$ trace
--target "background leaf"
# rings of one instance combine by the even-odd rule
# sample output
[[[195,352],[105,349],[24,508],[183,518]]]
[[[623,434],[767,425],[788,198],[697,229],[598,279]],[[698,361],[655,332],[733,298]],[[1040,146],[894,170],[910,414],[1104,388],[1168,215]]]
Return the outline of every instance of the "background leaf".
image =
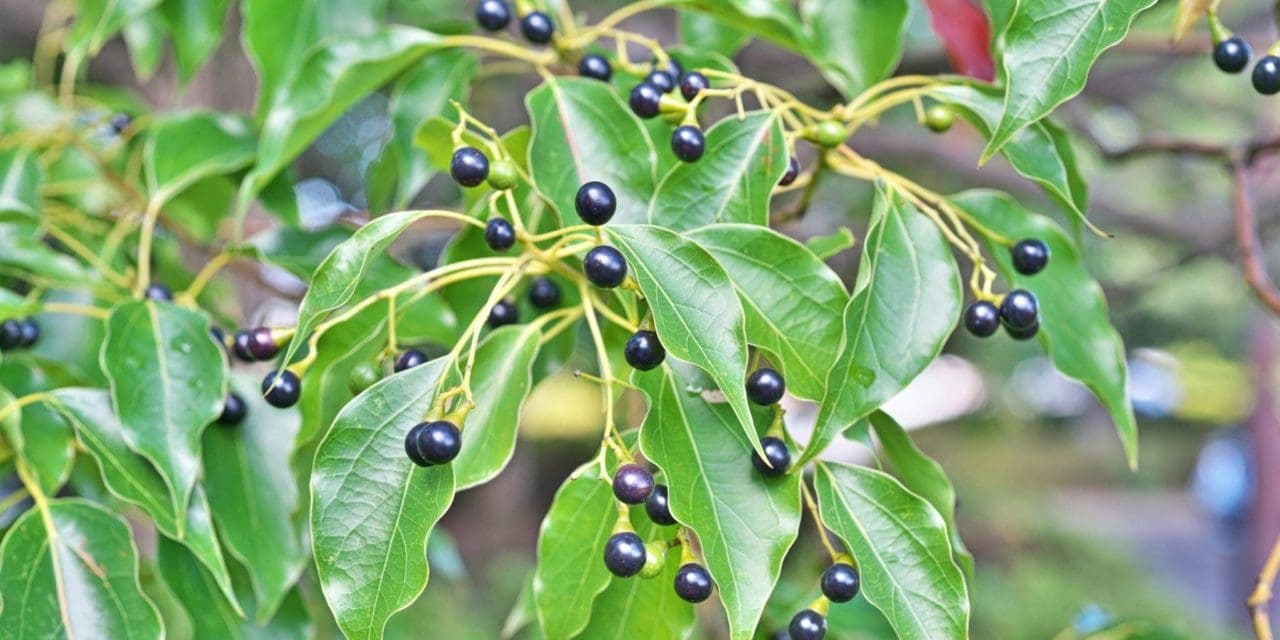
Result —
[[[75,51],[84,54],[96,55],[105,42],[120,32],[124,25],[156,6],[160,0],[75,0],[75,19],[70,27],[63,45],[67,52]]]
[[[850,98],[890,75],[901,57],[908,6],[906,0],[801,0],[800,7],[809,35],[802,50],[816,61],[826,77],[845,97]]]
[[[179,80],[184,83],[191,78],[204,62],[217,48],[222,38],[230,0],[164,0],[160,6],[160,12],[164,17],[171,33],[178,70]]]
[[[153,200],[165,202],[201,179],[238,170],[251,163],[255,153],[256,139],[249,119],[238,116],[204,111],[198,111],[163,117],[150,127],[144,154],[144,168],[146,172],[148,190]]]
[[[583,630],[589,622],[594,600],[610,584],[611,576],[603,562],[603,550],[618,517],[610,483],[601,477],[599,465],[589,464],[576,470],[558,491],[542,523],[538,541],[537,556],[538,560],[533,583],[533,596],[540,628],[545,638],[572,638]]]
[[[36,156],[29,151],[20,149],[0,153],[0,221],[11,215],[16,215],[28,218],[38,218],[40,210],[39,188],[43,180],[43,172],[38,163]]]

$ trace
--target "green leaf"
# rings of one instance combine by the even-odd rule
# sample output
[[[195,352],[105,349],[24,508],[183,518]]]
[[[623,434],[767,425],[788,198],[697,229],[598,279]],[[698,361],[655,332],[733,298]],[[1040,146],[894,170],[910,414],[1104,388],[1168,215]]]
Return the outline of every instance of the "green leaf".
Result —
[[[75,0],[76,15],[63,43],[64,49],[69,52],[75,51],[80,55],[96,55],[103,45],[114,36],[129,22],[137,18],[159,4],[160,0]]]
[[[75,426],[76,438],[98,463],[103,483],[113,495],[140,508],[150,516],[156,527],[162,534],[183,544],[209,569],[227,603],[236,603],[228,570],[213,528],[213,520],[203,487],[197,485],[193,491],[187,511],[179,516],[173,510],[169,489],[161,475],[147,459],[131,450],[125,440],[124,430],[113,410],[108,392],[102,389],[69,388],[56,389],[51,406]]]
[[[923,498],[939,512],[947,526],[956,562],[971,577],[974,568],[972,555],[968,552],[956,528],[955,515],[956,496],[954,488],[941,465],[920,450],[901,426],[890,415],[877,411],[870,415],[868,421],[875,433],[880,445],[880,450],[886,457],[905,488]]]
[[[428,576],[426,549],[429,532],[453,501],[454,485],[452,466],[416,467],[405,454],[404,439],[409,429],[421,420],[431,407],[448,361],[437,359],[384,379],[358,396],[340,414],[317,450],[311,482],[312,494],[311,519],[314,555],[324,594],[338,624],[349,639],[380,638],[388,618],[411,603],[424,589]]]
[[[969,597],[963,576],[953,560],[945,522],[933,507],[884,473],[863,467],[833,463],[819,463],[814,482],[823,523],[844,542],[856,561],[862,580],[862,594],[872,604],[882,611],[900,638],[967,638],[970,609]]]
[[[271,406],[262,396],[257,380],[246,374],[231,378],[231,387],[244,401],[247,411],[246,420],[235,426],[217,425],[207,430],[203,438],[205,485],[214,517],[229,551],[247,568],[256,598],[258,623],[269,620],[300,575],[306,563],[307,555],[292,517],[298,505],[298,486],[290,470],[290,461],[301,422],[298,410],[281,410]]]
[[[669,503],[673,517],[696,532],[706,564],[714,580],[727,613],[732,639],[751,638],[779,575],[784,557],[797,537],[801,508],[799,472],[768,480],[755,471],[750,461],[753,441],[745,437],[733,415],[723,403],[711,404],[675,375],[668,364],[654,371],[633,374],[632,381],[649,397],[649,408],[641,430],[641,446],[647,458],[663,470],[669,490]]]
[[[669,230],[646,225],[609,225],[605,230],[626,258],[630,273],[637,281],[649,306],[660,341],[670,355],[695,365],[707,373],[723,393],[753,448],[761,449],[746,399],[745,384],[747,361],[746,315],[728,276],[707,250]]]
[[[497,476],[510,460],[515,450],[517,430],[521,409],[532,387],[532,367],[539,348],[540,329],[535,325],[524,324],[498,329],[485,338],[478,349],[472,376],[476,406],[468,416],[462,434],[462,449],[452,464],[457,488],[461,490],[485,483]]]
[[[856,239],[849,227],[841,227],[836,231],[826,235],[813,236],[804,242],[805,246],[822,260],[826,260],[856,245]]]
[[[609,584],[611,577],[603,562],[603,551],[617,518],[611,484],[600,476],[600,467],[592,462],[577,469],[559,489],[542,523],[537,548],[537,565],[534,576],[533,596],[542,635],[546,638],[572,638],[582,631],[589,621],[595,599]]]
[[[100,356],[101,365],[110,383],[111,395],[124,437],[130,447],[154,463],[170,491],[174,513],[186,513],[190,494],[200,472],[200,435],[205,426],[221,414],[227,386],[225,353],[209,338],[209,324],[206,315],[170,304],[146,300],[125,302],[113,308],[106,324],[107,329]],[[180,521],[178,531],[180,536],[184,527]]]
[[[221,40],[231,0],[164,0],[159,9],[169,26],[172,36],[180,83],[186,83],[204,62],[217,48]]]
[[[165,52],[167,28],[163,18],[157,10],[151,10],[128,22],[122,30],[122,35],[127,47],[136,77],[144,84],[151,79],[158,67]]]
[[[0,626],[10,638],[163,638],[164,632],[157,610],[142,592],[138,579],[138,554],[129,528],[122,519],[99,506],[79,499],[55,499],[48,502],[46,514],[33,507],[11,527],[0,547],[0,599],[5,604],[0,611]]]
[[[1085,221],[1088,204],[1087,186],[1079,167],[1070,140],[1063,129],[1047,118],[1033,123],[1016,133],[1000,151],[1018,173],[1040,185],[1050,197],[1081,221]],[[958,83],[937,89],[930,94],[949,104],[986,137],[990,137],[1001,116],[1003,105],[1000,88],[976,83]]]
[[[700,11],[716,18],[726,25],[756,36],[764,38],[789,49],[799,50],[806,37],[804,27],[790,0],[681,0],[679,4]]]
[[[678,30],[682,42],[689,46],[705,51],[718,53],[728,58],[732,58],[750,39],[750,35],[710,16],[698,13],[681,11],[677,13]]]
[[[836,360],[827,377],[826,388],[810,442],[801,457],[797,467],[820,453],[839,433],[895,395],[936,358],[957,323],[963,295],[951,249],[933,222],[890,190],[878,184],[876,202],[853,295],[844,311],[844,330]]]
[[[43,173],[34,154],[23,148],[0,153],[0,221],[13,215],[34,219],[39,217],[41,212],[39,190],[40,186],[43,181]]]
[[[803,49],[817,64],[827,78],[847,99],[891,75],[902,55],[908,6],[907,0],[801,0],[800,7],[809,33]]]
[[[317,357],[302,380],[302,392],[298,406],[302,416],[302,427],[297,439],[299,444],[310,442],[317,434],[324,435],[341,409],[356,395],[350,389],[350,377],[353,369],[360,364],[374,362],[386,347],[389,338],[386,307],[374,305],[335,325],[324,333],[317,345]]]
[[[25,465],[43,491],[50,495],[56,494],[67,480],[74,462],[74,443],[71,431],[61,417],[39,402],[9,413],[0,425],[0,432],[7,440],[16,455]],[[6,406],[15,401],[14,395],[6,388],[0,386],[0,406]],[[38,389],[14,387],[18,393],[35,393]]]
[[[685,235],[712,254],[729,276],[745,310],[749,341],[773,354],[785,377],[788,389],[801,398],[820,400],[824,394],[827,374],[838,354],[830,347],[839,343],[843,328],[842,315],[849,298],[839,277],[803,245],[766,227],[741,224],[708,226]]]
[[[677,163],[658,185],[649,206],[648,222],[677,231],[684,231],[717,222],[742,222],[767,226],[771,193],[786,170],[790,155],[777,112],[750,112],[743,121],[733,117],[724,118],[706,132],[707,155],[698,163]]]
[[[1039,238],[1050,247],[1052,258],[1045,270],[1033,277],[1021,275],[1012,268],[1007,247],[984,236],[980,236],[1011,286],[1029,290],[1036,294],[1040,303],[1041,323],[1038,335],[1055,366],[1065,375],[1080,381],[1090,389],[1110,413],[1131,467],[1137,467],[1138,439],[1136,420],[1126,394],[1127,368],[1123,340],[1109,322],[1106,300],[1102,290],[1085,269],[1080,253],[1066,234],[1047,218],[1031,213],[1007,195],[995,191],[972,190],[951,197],[952,202],[975,218],[983,226],[1009,239]]]
[[[96,272],[70,256],[56,252],[28,231],[21,230],[17,225],[0,225],[0,264],[21,270],[31,275],[27,280],[51,286],[78,290],[91,289],[101,284],[101,278]]]
[[[984,162],[1009,142],[1018,131],[1041,118],[1083,89],[1089,71],[1102,52],[1123,40],[1137,14],[1154,4],[1155,0],[1058,0],[1050,2],[1019,2],[1003,35],[1002,65],[1006,87],[1003,115],[991,136],[982,158]]]
[[[238,170],[250,164],[254,158],[256,142],[252,126],[248,119],[240,116],[203,111],[198,111],[164,117],[150,127],[144,153],[144,164],[148,190],[153,200],[163,203],[201,179]]]
[[[655,184],[656,153],[640,122],[608,84],[586,78],[557,78],[548,80],[527,95],[526,104],[532,124],[533,134],[529,149],[529,165],[534,182],[554,203],[562,219],[578,221],[574,202],[579,186],[589,181],[597,180],[609,185],[617,197],[618,207],[613,221],[621,223],[644,222],[647,218],[647,206]]]

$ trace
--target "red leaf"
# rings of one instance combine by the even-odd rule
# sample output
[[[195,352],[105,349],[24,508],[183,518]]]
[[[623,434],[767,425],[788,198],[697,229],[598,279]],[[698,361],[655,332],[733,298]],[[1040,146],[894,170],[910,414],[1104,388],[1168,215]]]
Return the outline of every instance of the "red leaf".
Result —
[[[954,70],[958,73],[990,82],[995,76],[994,64],[990,51],[991,29],[987,16],[974,0],[926,0],[933,28],[943,42],[948,57]]]

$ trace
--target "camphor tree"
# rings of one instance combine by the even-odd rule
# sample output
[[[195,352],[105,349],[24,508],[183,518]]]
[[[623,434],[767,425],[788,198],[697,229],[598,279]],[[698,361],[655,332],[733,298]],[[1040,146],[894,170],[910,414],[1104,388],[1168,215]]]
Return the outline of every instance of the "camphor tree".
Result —
[[[523,399],[577,351],[595,363],[577,374],[598,384],[603,408],[600,450],[562,483],[541,528],[526,615],[542,638],[688,638],[702,601],[719,601],[733,639],[773,632],[759,623],[802,528],[818,538],[830,561],[791,612],[790,638],[823,638],[830,608],[864,597],[900,638],[968,638],[972,562],[954,525],[954,492],[944,473],[880,407],[935,359],[959,323],[975,335],[1038,341],[1060,372],[1085,384],[1112,415],[1128,463],[1137,462],[1137,426],[1127,401],[1124,350],[1100,289],[1081,264],[1087,197],[1066,133],[1048,116],[1083,87],[1090,67],[1154,0],[990,1],[957,14],[993,26],[978,55],[994,64],[994,84],[961,76],[892,75],[904,48],[905,0],[659,0],[636,1],[590,23],[562,0],[439,2],[432,27],[383,23],[387,3],[265,0],[191,2],[53,1],[31,62],[6,65],[0,80],[0,326],[3,470],[20,478],[0,552],[0,626],[8,637],[307,637],[334,626],[349,638],[381,637],[390,618],[418,598],[428,581],[427,539],[458,493],[493,479],[512,458]],[[981,163],[997,155],[1044,190],[1060,210],[1044,216],[991,189],[940,194],[860,154],[852,136],[892,109],[913,110],[924,128],[942,132],[960,120],[989,139]],[[259,74],[256,112],[148,111],[120,94],[81,82],[82,70],[107,41],[122,35],[140,76],[152,72],[169,42],[184,79],[221,43],[228,10],[242,18],[241,44]],[[359,227],[301,228],[290,165],[337,119],[367,96],[388,89],[394,134],[366,180],[369,215]],[[842,231],[799,243],[769,226],[801,214],[819,178],[868,181],[877,194],[865,238]],[[293,326],[237,328],[235,261],[274,265],[307,281]],[[753,37],[812,61],[844,99],[817,106],[739,72],[729,57]],[[467,87],[479,67],[512,65],[539,82],[524,99],[528,124],[500,132],[467,110]],[[458,227],[437,266],[415,273],[387,251],[410,227],[431,219]],[[668,49],[625,26],[642,12],[676,11],[687,43]],[[447,171],[464,193],[461,210],[406,209],[434,173]],[[871,444],[883,468],[824,461],[820,454],[839,437]],[[779,402],[786,393],[819,406],[811,434],[794,438]],[[823,260],[856,244],[862,256],[848,288]],[[1267,57],[1253,77],[1260,91],[1278,86]],[[1239,46],[1224,46],[1218,64],[1243,70]],[[256,236],[244,233],[251,210],[275,225]],[[243,372],[247,362],[270,362],[265,378]],[[1232,40],[1210,15],[1215,42]],[[134,535],[155,529],[141,552]],[[945,44],[963,62],[963,40]]]

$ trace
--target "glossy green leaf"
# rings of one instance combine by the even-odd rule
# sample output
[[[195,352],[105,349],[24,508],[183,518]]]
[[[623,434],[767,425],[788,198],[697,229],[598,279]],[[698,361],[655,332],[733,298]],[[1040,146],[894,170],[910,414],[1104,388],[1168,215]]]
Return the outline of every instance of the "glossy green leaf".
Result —
[[[353,368],[364,363],[374,363],[385,348],[389,337],[387,329],[387,310],[384,306],[375,305],[334,326],[323,334],[317,346],[317,357],[302,380],[302,392],[298,406],[302,416],[302,427],[297,439],[299,444],[305,443],[326,432],[339,412],[355,395],[350,389],[349,381]]]
[[[815,61],[828,79],[845,97],[852,98],[868,87],[890,76],[902,55],[908,6],[907,0],[802,0],[800,6],[808,31],[808,37],[803,48]]]
[[[746,313],[748,341],[770,352],[784,374],[788,389],[801,398],[820,400],[823,396],[827,375],[837,354],[831,347],[839,343],[843,329],[843,311],[849,299],[839,276],[803,245],[766,227],[741,224],[709,225],[686,236],[710,252],[729,276]]]
[[[669,489],[669,506],[674,517],[695,532],[727,615],[733,639],[751,638],[777,581],[784,558],[797,537],[801,512],[800,473],[793,473],[777,479],[763,478],[750,463],[753,442],[745,437],[734,416],[723,403],[710,404],[665,365],[658,369],[633,374],[632,381],[649,397],[649,408],[641,430],[641,446],[647,458],[662,469]]]
[[[159,4],[160,0],[75,0],[75,18],[69,29],[63,44],[65,51],[76,51],[80,55],[96,55],[106,41],[113,37],[129,22],[137,18]]]
[[[170,491],[174,513],[186,513],[191,492],[200,472],[200,435],[205,426],[221,414],[226,391],[226,354],[209,337],[208,316],[175,305],[146,300],[124,302],[111,311],[101,352],[101,365],[109,380],[114,407],[128,445],[155,464]],[[183,523],[179,522],[179,535],[183,530]]]
[[[135,74],[140,82],[144,83],[150,80],[159,66],[166,49],[167,25],[158,10],[151,10],[128,22],[122,30],[122,36],[127,46]]]
[[[822,520],[846,545],[856,562],[862,579],[862,595],[884,613],[900,639],[967,638],[970,612],[969,595],[962,575],[952,558],[946,523],[930,504],[909,491],[891,476],[872,469],[836,463],[819,463],[814,482]]]
[[[525,324],[500,328],[485,338],[478,349],[472,376],[476,406],[468,416],[462,434],[462,449],[452,465],[458,490],[480,485],[494,478],[507,464],[514,453],[521,409],[531,389],[533,380],[532,367],[537,354],[541,332],[534,325]]]
[[[307,559],[299,531],[295,528],[292,516],[298,506],[298,488],[289,464],[301,423],[299,412],[295,409],[283,410],[273,407],[262,397],[258,380],[246,374],[231,378],[231,387],[244,401],[247,411],[246,420],[235,426],[215,424],[203,435],[205,485],[213,515],[228,549],[248,571],[256,598],[258,623],[269,620],[302,572]]]
[[[153,200],[165,202],[196,182],[204,178],[239,170],[251,163],[254,157],[256,141],[250,120],[244,117],[204,111],[196,111],[162,118],[151,126],[144,151],[144,165],[148,190]]]
[[[678,30],[682,42],[689,46],[705,51],[718,53],[731,59],[750,39],[750,35],[717,19],[705,14],[690,12],[678,12],[677,17]]]
[[[826,235],[813,236],[804,242],[805,246],[822,260],[826,260],[856,245],[856,239],[849,227],[841,227],[836,231]]]
[[[0,432],[8,441],[9,446],[26,467],[44,492],[50,495],[56,494],[66,481],[74,461],[74,442],[71,431],[59,415],[40,403],[35,403],[9,413],[0,424]],[[0,406],[5,406],[15,400],[14,394],[8,388],[0,387]],[[39,389],[14,387],[13,391],[19,394],[34,393]]]
[[[160,6],[160,11],[167,23],[171,33],[180,82],[186,83],[204,62],[217,48],[222,37],[230,0],[164,0]]]
[[[933,222],[891,190],[878,186],[876,201],[852,298],[844,311],[844,328],[835,363],[828,374],[825,392],[810,441],[799,463],[812,459],[843,430],[871,412],[901,390],[937,357],[956,324],[963,299],[957,269],[949,246]]]
[[[994,257],[1003,275],[1012,286],[1024,288],[1036,294],[1040,304],[1041,324],[1038,336],[1058,370],[1086,385],[1109,411],[1131,466],[1136,466],[1138,450],[1137,424],[1127,394],[1127,365],[1122,338],[1109,322],[1106,300],[1101,288],[1086,271],[1079,252],[1067,234],[1047,218],[1031,213],[1007,195],[994,191],[972,190],[951,197],[953,203],[974,217],[981,225],[1007,238],[1039,238],[1050,247],[1052,257],[1047,267],[1034,277],[1021,275],[1012,268],[1007,248],[983,236],[989,253]]]
[[[659,183],[649,205],[648,219],[650,223],[677,231],[683,231],[718,222],[738,222],[764,225],[768,224],[769,204],[773,190],[786,170],[790,155],[777,112],[750,112],[743,121],[733,117],[722,119],[706,132],[706,156],[698,163],[678,163]]]
[[[381,380],[357,397],[341,412],[317,450],[311,481],[312,496],[311,521],[314,554],[324,595],[340,628],[350,639],[380,638],[388,618],[417,598],[427,584],[426,546],[431,529],[452,503],[454,492],[453,469],[448,465],[421,468],[413,464],[405,454],[404,439],[410,428],[421,421],[432,405],[448,361],[438,359]]]
[[[38,218],[40,214],[40,204],[39,189],[43,179],[43,174],[36,157],[32,152],[20,149],[0,153],[0,221],[12,215],[28,218]]]
[[[1021,2],[1017,4],[1003,37],[1002,63],[1006,88],[1003,114],[983,153],[983,160],[989,159],[1027,125],[1040,119],[1084,88],[1089,70],[1103,52],[1123,39],[1137,15],[1153,4],[1156,0],[1055,0],[1044,2]]]
[[[790,0],[680,0],[679,4],[715,17],[726,25],[769,40],[790,49],[799,50],[806,38],[805,28]]]
[[[579,186],[589,181],[597,180],[609,185],[616,195],[618,203],[614,221],[620,223],[644,222],[647,218],[647,206],[655,184],[656,153],[640,122],[608,84],[586,78],[560,78],[548,80],[527,95],[526,104],[532,124],[533,134],[529,149],[529,165],[534,182],[553,201],[563,220],[578,220],[574,203]]]
[[[695,365],[707,373],[724,395],[752,446],[758,450],[760,446],[747,403],[745,388],[747,358],[746,315],[728,276],[707,250],[669,230],[647,225],[611,225],[606,228],[609,236],[627,260],[630,275],[635,278],[649,305],[660,341],[670,355]]]
[[[142,592],[138,579],[138,554],[130,531],[124,520],[96,505],[79,499],[53,499],[47,505],[47,514],[33,507],[11,527],[0,546],[0,623],[6,637],[22,640],[40,638],[163,638],[164,634],[158,612]]]
[[[544,638],[573,638],[588,625],[594,600],[610,583],[611,577],[603,561],[603,550],[618,517],[611,485],[600,476],[600,466],[590,463],[576,470],[559,489],[542,523],[537,546],[537,565],[534,576],[533,596],[540,628]]]

